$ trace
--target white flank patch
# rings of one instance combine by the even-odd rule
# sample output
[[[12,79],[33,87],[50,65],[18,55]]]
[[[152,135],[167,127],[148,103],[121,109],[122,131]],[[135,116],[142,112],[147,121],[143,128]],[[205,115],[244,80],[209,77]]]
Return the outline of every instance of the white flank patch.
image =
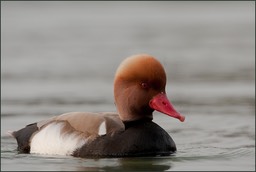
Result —
[[[45,127],[32,138],[31,145],[30,153],[48,154],[55,155],[70,155],[74,152],[73,151],[80,147],[86,143],[86,139],[85,138],[81,139],[77,133],[65,134],[61,134],[61,131],[65,124],[60,122],[56,123],[54,122]]]
[[[101,135],[107,134],[106,133],[106,123],[104,120],[99,127],[99,131],[98,134]]]

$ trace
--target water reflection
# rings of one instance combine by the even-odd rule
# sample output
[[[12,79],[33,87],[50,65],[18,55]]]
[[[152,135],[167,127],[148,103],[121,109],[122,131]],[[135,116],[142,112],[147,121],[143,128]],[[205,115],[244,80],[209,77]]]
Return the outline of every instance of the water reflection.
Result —
[[[98,164],[94,166],[88,166],[88,162],[89,161],[85,159],[84,161],[88,161],[87,162],[82,164],[84,165],[79,167],[75,170],[84,171],[165,171],[171,168],[171,163],[169,159],[168,161],[165,159],[152,157],[150,158],[125,158],[115,159],[117,158],[109,159],[103,159],[95,160]]]

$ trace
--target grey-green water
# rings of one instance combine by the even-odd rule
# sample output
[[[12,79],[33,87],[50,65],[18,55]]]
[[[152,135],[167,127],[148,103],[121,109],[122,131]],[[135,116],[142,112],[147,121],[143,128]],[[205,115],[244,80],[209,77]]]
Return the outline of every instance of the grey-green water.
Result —
[[[255,170],[255,2],[156,2],[1,2],[1,170],[37,170],[130,171],[211,170]],[[66,112],[75,111],[115,111],[112,89],[113,76],[118,65],[125,58],[136,53],[146,53],[156,56],[163,64],[166,70],[168,81],[166,91],[176,109],[187,117],[184,123],[159,113],[154,113],[154,120],[170,134],[176,143],[178,150],[176,154],[166,157],[95,159],[85,159],[62,156],[46,156],[30,154],[18,154],[16,150],[16,140],[5,135],[8,130],[16,130],[30,123]]]

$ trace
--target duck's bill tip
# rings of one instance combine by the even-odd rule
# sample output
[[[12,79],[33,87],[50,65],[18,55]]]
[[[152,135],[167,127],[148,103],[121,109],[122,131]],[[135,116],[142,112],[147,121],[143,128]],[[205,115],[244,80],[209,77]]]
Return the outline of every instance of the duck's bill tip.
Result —
[[[152,98],[153,99],[149,102],[149,106],[153,109],[165,114],[171,117],[179,119],[182,122],[184,122],[185,118],[186,117],[180,114],[180,113],[175,110],[171,103],[168,99],[165,93],[161,93],[159,94]]]
[[[186,121],[185,120],[185,116],[181,115],[180,114],[179,120],[182,122]]]

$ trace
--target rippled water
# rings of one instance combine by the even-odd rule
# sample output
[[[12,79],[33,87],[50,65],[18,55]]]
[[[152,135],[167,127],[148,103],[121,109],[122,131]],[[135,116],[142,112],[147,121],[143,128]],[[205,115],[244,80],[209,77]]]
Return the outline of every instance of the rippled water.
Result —
[[[1,170],[58,170],[109,171],[131,170],[140,171],[199,170],[255,170],[255,30],[255,2],[1,2],[1,63]],[[163,127],[172,137],[176,143],[178,150],[176,154],[166,157],[96,159],[85,159],[62,156],[48,156],[28,154],[18,154],[16,150],[17,145],[14,139],[5,135],[8,130],[16,130],[30,123],[66,112],[75,111],[115,111],[113,100],[112,88],[113,76],[118,65],[125,57],[143,52],[156,56],[163,63],[167,73],[168,82],[166,88],[168,96],[179,111],[186,116],[186,121],[183,123],[159,113],[154,113],[154,121]]]

